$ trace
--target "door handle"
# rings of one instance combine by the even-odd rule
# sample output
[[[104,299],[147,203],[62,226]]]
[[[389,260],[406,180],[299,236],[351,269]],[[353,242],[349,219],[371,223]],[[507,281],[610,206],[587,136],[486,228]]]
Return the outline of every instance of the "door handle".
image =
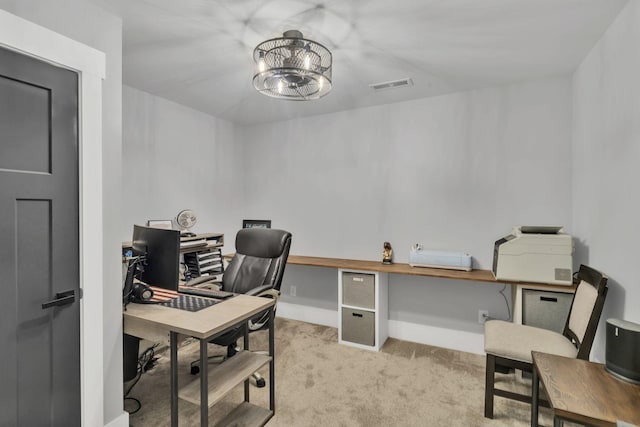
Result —
[[[75,300],[75,290],[69,290],[64,292],[56,293],[55,299],[49,301],[42,304],[42,310],[47,309],[51,307],[67,305],[73,303]]]

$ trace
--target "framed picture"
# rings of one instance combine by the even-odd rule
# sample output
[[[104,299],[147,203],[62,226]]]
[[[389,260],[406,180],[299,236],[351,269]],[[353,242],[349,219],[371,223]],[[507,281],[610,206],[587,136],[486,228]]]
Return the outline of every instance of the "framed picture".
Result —
[[[243,220],[243,228],[271,228],[271,220]]]
[[[147,222],[147,226],[155,228],[168,229],[170,229],[169,230],[173,228],[172,220],[148,220]]]

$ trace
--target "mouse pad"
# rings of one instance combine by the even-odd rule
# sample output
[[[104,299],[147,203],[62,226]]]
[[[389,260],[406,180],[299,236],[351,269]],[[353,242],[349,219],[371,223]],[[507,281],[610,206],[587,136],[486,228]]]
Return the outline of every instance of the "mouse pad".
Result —
[[[211,306],[220,302],[209,298],[204,298],[196,296],[188,295],[181,294],[176,298],[166,301],[158,305],[161,305],[186,311],[195,312]]]

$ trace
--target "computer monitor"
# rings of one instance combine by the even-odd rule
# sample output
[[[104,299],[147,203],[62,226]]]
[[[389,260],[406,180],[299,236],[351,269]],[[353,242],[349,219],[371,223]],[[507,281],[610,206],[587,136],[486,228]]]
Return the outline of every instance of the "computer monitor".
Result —
[[[166,289],[178,291],[180,243],[180,232],[176,230],[171,230],[134,225],[132,241],[132,247],[134,255],[146,254],[146,262],[144,266],[144,270],[140,275],[140,280],[146,284]]]

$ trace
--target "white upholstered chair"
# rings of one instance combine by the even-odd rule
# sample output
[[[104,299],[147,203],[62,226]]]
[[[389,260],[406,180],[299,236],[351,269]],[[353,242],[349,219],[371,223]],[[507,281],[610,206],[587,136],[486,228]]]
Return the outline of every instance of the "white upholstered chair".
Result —
[[[562,334],[549,330],[498,320],[490,320],[485,323],[485,334],[484,341],[486,356],[485,403],[484,417],[493,418],[494,395],[524,402],[531,403],[531,396],[495,388],[495,372],[507,373],[514,369],[519,369],[528,372],[532,372],[532,351],[536,351],[588,360],[607,292],[607,277],[591,267],[581,265],[579,271],[574,276],[574,282],[577,286],[566,323]],[[541,400],[541,404],[549,406],[547,402]]]

